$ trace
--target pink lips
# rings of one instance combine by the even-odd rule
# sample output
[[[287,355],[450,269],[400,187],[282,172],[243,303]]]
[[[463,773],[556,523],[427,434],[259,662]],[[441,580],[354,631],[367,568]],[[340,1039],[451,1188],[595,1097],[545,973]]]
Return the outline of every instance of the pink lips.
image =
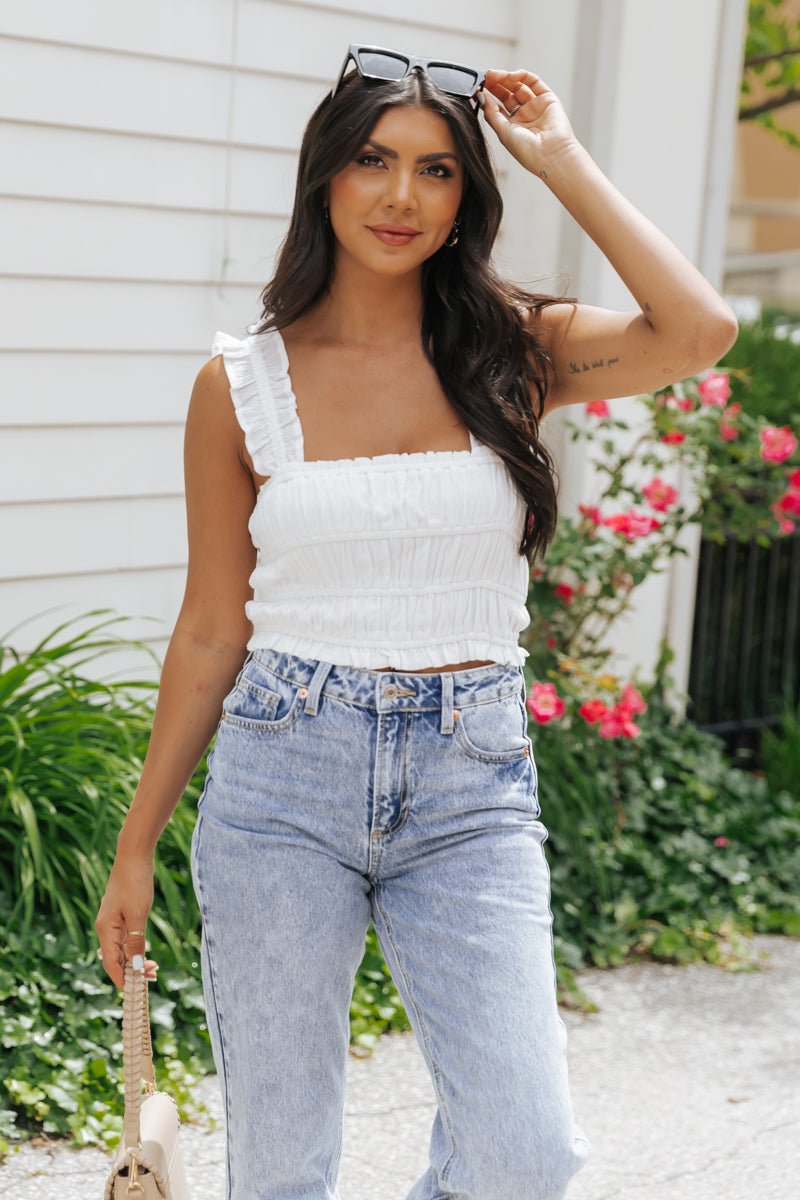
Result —
[[[418,231],[411,230],[407,227],[402,227],[394,228],[377,226],[379,227],[369,227],[376,237],[387,245],[405,245],[418,235]]]

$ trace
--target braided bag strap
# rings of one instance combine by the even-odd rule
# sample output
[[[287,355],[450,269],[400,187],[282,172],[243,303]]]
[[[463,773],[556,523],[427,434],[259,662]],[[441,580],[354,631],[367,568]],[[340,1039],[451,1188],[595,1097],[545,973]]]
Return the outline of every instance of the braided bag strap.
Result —
[[[141,1083],[145,1082],[150,1092],[155,1085],[149,1015],[148,984],[144,971],[144,960],[142,956],[134,956],[133,961],[126,961],[124,968],[123,1013],[122,1028],[125,1108],[124,1112],[123,1135],[124,1145],[128,1148],[136,1148],[140,1143],[140,1112],[142,1100]]]

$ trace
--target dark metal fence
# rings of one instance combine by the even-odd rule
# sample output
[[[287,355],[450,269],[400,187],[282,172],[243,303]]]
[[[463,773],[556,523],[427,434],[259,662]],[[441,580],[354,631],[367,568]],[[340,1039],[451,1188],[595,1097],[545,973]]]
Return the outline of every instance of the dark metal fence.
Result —
[[[733,757],[741,750],[752,752],[756,760],[761,728],[778,724],[786,697],[796,705],[800,699],[800,529],[773,541],[768,548],[730,537],[722,544],[702,538],[692,639],[687,714],[699,728],[715,733],[722,738]]]

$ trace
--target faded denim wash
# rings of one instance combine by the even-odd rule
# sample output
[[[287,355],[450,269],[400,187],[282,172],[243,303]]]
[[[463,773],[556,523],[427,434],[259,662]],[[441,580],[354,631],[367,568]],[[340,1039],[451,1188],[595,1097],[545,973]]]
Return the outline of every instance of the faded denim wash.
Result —
[[[521,666],[499,664],[439,673],[385,672],[336,665],[267,648],[251,651],[225,700],[192,841],[192,877],[202,916],[202,976],[212,1048],[225,1103],[227,1141],[226,1200],[337,1200],[352,987],[371,919],[432,1079],[438,1106],[431,1130],[428,1168],[404,1200],[559,1200],[592,1150],[574,1119],[568,1085],[566,1028],[557,1010],[549,875]]]

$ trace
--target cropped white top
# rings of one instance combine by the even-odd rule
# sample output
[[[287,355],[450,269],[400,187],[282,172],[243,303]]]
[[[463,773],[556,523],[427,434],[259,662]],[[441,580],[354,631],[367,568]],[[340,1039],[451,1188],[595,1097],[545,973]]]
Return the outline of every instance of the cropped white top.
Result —
[[[304,657],[369,669],[389,667],[410,671],[473,660],[522,664],[529,653],[518,644],[518,635],[531,621],[526,605],[529,576],[528,560],[517,551],[527,513],[501,457],[470,434],[471,450],[406,452],[348,459],[304,461],[304,447],[285,343],[276,329],[238,339],[218,330],[213,340],[212,355],[222,354],[235,410],[255,471],[270,478],[261,486],[248,526],[258,559],[249,580],[255,596],[244,607],[254,629],[247,650],[269,647]]]

